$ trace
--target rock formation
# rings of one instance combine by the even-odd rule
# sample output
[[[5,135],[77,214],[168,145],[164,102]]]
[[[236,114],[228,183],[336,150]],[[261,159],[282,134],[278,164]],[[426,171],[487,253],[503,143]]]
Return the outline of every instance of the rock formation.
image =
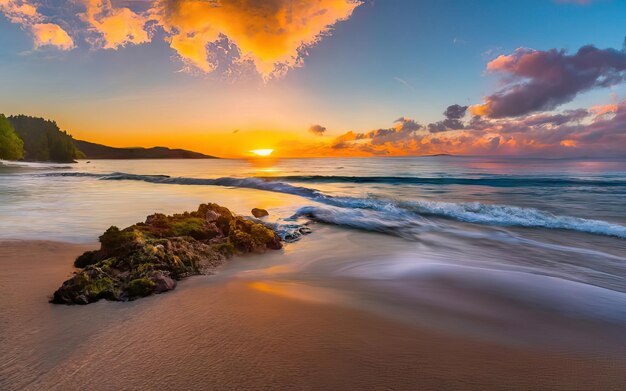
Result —
[[[146,221],[121,230],[113,225],[100,237],[101,249],[84,253],[76,259],[75,266],[81,268],[54,293],[51,302],[62,304],[87,304],[103,299],[118,301],[126,301],[175,289],[177,281],[191,275],[211,274],[215,268],[234,255],[282,249],[281,239],[274,231],[260,224],[235,215],[226,208],[215,204],[202,204],[197,211],[173,215],[155,214],[147,217]]]

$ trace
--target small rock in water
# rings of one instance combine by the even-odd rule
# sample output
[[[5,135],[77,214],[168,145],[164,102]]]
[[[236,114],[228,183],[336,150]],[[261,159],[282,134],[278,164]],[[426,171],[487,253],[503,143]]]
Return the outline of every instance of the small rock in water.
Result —
[[[269,215],[268,211],[264,209],[257,208],[253,208],[251,212],[252,214],[255,218],[259,218],[264,217]]]

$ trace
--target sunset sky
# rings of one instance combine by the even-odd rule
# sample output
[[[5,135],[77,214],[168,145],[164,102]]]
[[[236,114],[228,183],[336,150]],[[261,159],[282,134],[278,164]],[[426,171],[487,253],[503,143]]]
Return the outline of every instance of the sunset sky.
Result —
[[[69,0],[0,0],[0,113],[25,114],[51,118],[76,138],[117,146],[166,146],[188,149],[224,157],[241,157],[256,149],[274,149],[277,156],[385,156],[445,153],[464,154],[566,156],[613,156],[626,154],[626,60],[625,43],[626,2],[617,0],[439,1],[403,0]]]

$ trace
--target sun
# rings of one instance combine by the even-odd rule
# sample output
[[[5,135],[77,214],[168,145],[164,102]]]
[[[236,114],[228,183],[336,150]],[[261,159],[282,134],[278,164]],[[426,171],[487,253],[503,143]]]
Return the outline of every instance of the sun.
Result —
[[[266,157],[271,155],[272,154],[274,150],[272,149],[254,149],[256,150],[251,150],[250,152],[258,156]]]

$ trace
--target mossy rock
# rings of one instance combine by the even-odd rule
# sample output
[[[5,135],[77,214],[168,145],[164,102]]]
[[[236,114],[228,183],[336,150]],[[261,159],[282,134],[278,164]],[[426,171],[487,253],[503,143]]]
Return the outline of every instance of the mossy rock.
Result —
[[[88,251],[76,258],[75,263],[74,261],[74,266],[78,268],[84,268],[88,266],[96,263],[102,260],[102,253],[99,249],[94,251]]]
[[[264,226],[259,224],[254,224],[250,229],[250,234],[257,245],[258,246],[267,246],[270,248],[274,248],[270,246],[277,244],[275,240],[276,240],[277,236],[273,231]],[[281,244],[278,242],[279,246]]]
[[[115,289],[113,281],[110,277],[100,277],[90,281],[86,288],[88,295],[90,298],[90,302],[98,300],[102,298],[113,297]]]
[[[131,227],[121,230],[117,226],[112,226],[102,235],[98,238],[101,244],[101,250],[107,254],[114,255],[125,252],[131,251],[135,248],[144,244],[144,239],[142,233],[133,227]]]
[[[135,279],[129,282],[126,288],[126,292],[129,297],[132,298],[146,297],[154,293],[156,286],[155,282],[149,279],[145,278],[138,278],[140,279]]]
[[[198,240],[210,239],[217,236],[217,232],[207,229],[207,225],[206,221],[198,217],[190,217],[179,221],[176,221],[171,224],[171,236],[188,236]]]
[[[227,259],[235,255],[282,248],[280,238],[270,229],[262,225],[235,215],[226,208],[215,204],[201,204],[197,211],[171,215],[153,214],[144,221],[124,229],[113,226],[100,236],[101,249],[87,252],[75,259],[75,266],[82,269],[60,287],[53,295],[52,303],[85,304],[104,298],[110,300],[131,300],[155,293],[155,279],[161,283],[160,293],[176,286],[172,281],[198,274],[209,274]]]
[[[109,277],[100,275],[92,277],[93,271],[84,271],[78,273],[71,279],[65,282],[61,288],[55,292],[52,301],[54,303],[67,303],[86,304],[94,302],[104,298],[105,299],[116,300],[118,291],[113,280]]]
[[[236,250],[240,251],[245,253],[253,251],[255,247],[255,241],[251,235],[241,230],[237,230],[231,229],[229,237],[232,243]]]
[[[227,242],[215,244],[212,246],[213,250],[227,257],[229,257],[233,256],[236,252],[235,246],[229,241]]]

